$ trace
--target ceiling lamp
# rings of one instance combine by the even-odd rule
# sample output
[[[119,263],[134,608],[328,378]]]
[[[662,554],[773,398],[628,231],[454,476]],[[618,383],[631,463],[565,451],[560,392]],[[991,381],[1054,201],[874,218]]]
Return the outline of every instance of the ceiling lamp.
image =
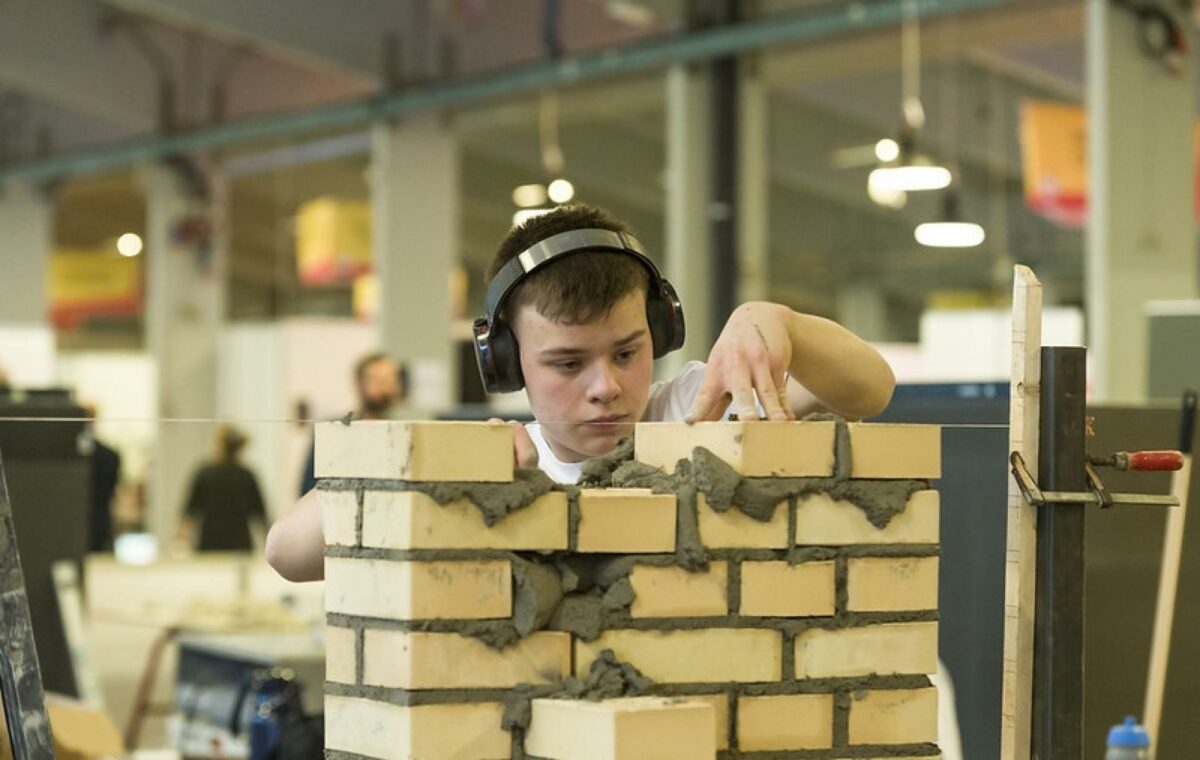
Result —
[[[893,198],[895,193],[937,190],[947,187],[951,181],[951,173],[946,167],[934,164],[929,158],[919,153],[916,147],[918,135],[925,123],[925,114],[920,95],[920,48],[919,23],[915,4],[905,4],[906,14],[901,25],[901,100],[903,124],[899,140],[885,139],[876,142],[875,153],[881,164],[869,174],[868,188],[874,200],[880,194]]]
[[[985,231],[981,225],[963,220],[959,208],[959,200],[957,192],[947,192],[944,197],[943,219],[939,221],[919,224],[914,231],[914,236],[917,242],[924,246],[946,248],[966,248],[979,246],[985,239]]]
[[[530,208],[543,205],[547,199],[547,188],[543,185],[539,183],[518,185],[513,191],[512,196],[514,204],[519,208]]]
[[[572,183],[564,178],[559,178],[554,180],[549,184],[548,189],[549,199],[557,204],[561,204],[568,203],[574,196],[575,191]]]

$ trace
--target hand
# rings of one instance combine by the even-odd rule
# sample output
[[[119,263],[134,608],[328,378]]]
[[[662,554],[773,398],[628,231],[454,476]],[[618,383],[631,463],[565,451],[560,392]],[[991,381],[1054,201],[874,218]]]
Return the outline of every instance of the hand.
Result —
[[[514,421],[506,423],[513,426],[514,466],[519,469],[529,469],[536,468],[538,464],[538,453],[534,442],[523,424]],[[490,418],[487,422],[498,423],[505,423],[501,418]]]
[[[743,304],[731,315],[710,353],[699,391],[685,418],[686,422],[719,420],[732,400],[739,420],[754,420],[760,418],[755,401],[755,393],[768,419],[779,421],[793,420],[795,416],[787,401],[787,373],[792,357],[792,345],[787,325],[788,310],[781,305],[760,302]]]

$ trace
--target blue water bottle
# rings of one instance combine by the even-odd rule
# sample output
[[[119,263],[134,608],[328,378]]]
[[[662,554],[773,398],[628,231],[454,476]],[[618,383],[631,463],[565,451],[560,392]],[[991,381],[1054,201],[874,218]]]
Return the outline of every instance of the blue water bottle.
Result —
[[[1146,731],[1133,716],[1127,716],[1123,724],[1112,726],[1108,734],[1105,760],[1149,760],[1150,740]]]

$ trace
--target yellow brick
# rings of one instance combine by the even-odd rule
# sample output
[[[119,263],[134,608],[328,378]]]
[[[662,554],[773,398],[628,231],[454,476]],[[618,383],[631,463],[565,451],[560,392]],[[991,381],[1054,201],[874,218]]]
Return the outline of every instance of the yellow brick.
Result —
[[[848,586],[848,610],[853,611],[885,611],[932,610],[938,608],[938,557],[907,557],[887,558],[863,557],[849,559],[847,580]]]
[[[709,695],[690,695],[685,698],[689,701],[702,702],[713,706],[716,718],[716,750],[726,750],[729,746],[729,703],[730,699],[728,695],[722,693]]]
[[[315,473],[317,477],[400,479],[414,481],[510,482],[513,478],[513,426],[500,423],[452,422],[356,421],[349,425],[339,422],[318,423],[315,427]]]
[[[674,494],[654,494],[648,489],[615,489],[585,489],[580,491],[579,500],[580,518],[577,537],[577,551],[587,553],[666,553],[675,551],[676,501]]]
[[[400,620],[445,619],[450,618],[481,619],[510,617],[512,610],[512,587],[510,562],[504,561],[444,562],[416,562],[337,558],[327,557],[325,561],[325,595],[327,612]]]
[[[575,658],[576,677],[585,677],[593,660],[605,649],[611,649],[618,659],[631,663],[653,681],[666,683],[757,682],[778,681],[781,677],[781,635],[778,631],[747,629],[713,629],[666,631],[608,630],[592,642],[576,641]]]
[[[502,705],[494,703],[400,706],[358,698],[327,696],[325,700],[325,745],[327,749],[353,753],[369,757],[410,760],[508,760],[511,750],[511,736],[501,728]]]
[[[709,508],[703,492],[697,496],[699,531],[703,545],[712,549],[735,548],[764,548],[783,549],[788,547],[788,512],[786,500],[777,506],[771,520],[764,523],[747,516],[734,506],[722,513]]]
[[[356,632],[352,629],[340,627],[327,626],[325,630],[326,680],[339,683],[350,684],[356,684]]]
[[[791,617],[832,616],[835,612],[835,569],[833,561],[813,562],[790,565],[785,561],[768,561],[764,562],[743,562],[741,568],[741,600],[740,613],[748,616]]]
[[[811,629],[798,634],[795,640],[795,673],[797,679],[875,675],[932,674],[937,670],[937,622],[917,622],[873,625],[835,630]]]
[[[835,501],[826,494],[814,494],[798,502],[796,537],[797,545],[834,546],[838,545],[911,543],[930,544],[939,542],[939,496],[935,490],[921,490],[912,495],[903,511],[893,516],[885,528],[879,529],[871,524],[862,510],[850,502]]]
[[[879,479],[936,479],[941,477],[941,427],[933,425],[851,423],[849,427],[852,455],[851,477]]]
[[[490,528],[485,524],[480,510],[466,499],[439,505],[428,495],[413,491],[379,491],[365,493],[363,520],[363,546],[393,549],[494,549],[517,550],[566,550],[568,545],[568,511],[566,493],[549,492],[529,505],[508,515]]]
[[[759,751],[817,749],[830,748],[832,744],[833,718],[833,697],[829,694],[738,697],[738,748],[742,751]]]
[[[722,616],[728,612],[727,595],[727,571],[725,562],[711,562],[707,571],[691,572],[677,566],[660,567],[645,565],[637,565],[631,570],[630,579],[636,596],[631,608],[631,616],[636,618],[709,616]]]
[[[593,702],[577,700],[536,699],[532,701],[532,717],[525,743],[525,753],[547,760],[711,760],[715,755],[715,713],[711,704],[686,698],[634,697]]]
[[[936,689],[931,687],[913,690],[871,691],[855,694],[851,702],[849,718],[849,743],[853,745],[884,744],[931,743],[938,741],[938,701]]]
[[[322,516],[323,531],[326,545],[333,546],[357,546],[356,525],[358,507],[356,493],[349,491],[333,491],[319,490],[316,497]]]
[[[635,429],[635,459],[671,472],[679,459],[691,459],[694,447],[703,447],[732,466],[734,470],[745,476],[770,477],[828,476],[832,474],[834,461],[833,448],[835,427],[833,422],[705,422],[688,425],[684,423],[639,423]]]
[[[503,650],[495,650],[473,637],[452,633],[433,633],[367,629],[364,641],[364,683],[368,685],[407,689],[469,688],[511,688],[520,683],[539,684],[560,681],[571,675],[571,637],[569,633],[551,632],[536,633]]]

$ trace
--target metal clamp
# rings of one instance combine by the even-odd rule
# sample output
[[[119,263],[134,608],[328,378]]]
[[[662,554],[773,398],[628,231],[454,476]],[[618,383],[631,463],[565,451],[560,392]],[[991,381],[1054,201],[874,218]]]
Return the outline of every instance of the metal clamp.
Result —
[[[1010,456],[1013,475],[1026,501],[1035,506],[1046,504],[1063,504],[1098,505],[1105,509],[1116,504],[1135,506],[1161,506],[1172,507],[1179,506],[1177,497],[1143,494],[1111,493],[1107,490],[1091,463],[1084,465],[1090,490],[1077,492],[1055,491],[1042,491],[1037,485],[1029,471],[1020,452],[1013,451]]]

